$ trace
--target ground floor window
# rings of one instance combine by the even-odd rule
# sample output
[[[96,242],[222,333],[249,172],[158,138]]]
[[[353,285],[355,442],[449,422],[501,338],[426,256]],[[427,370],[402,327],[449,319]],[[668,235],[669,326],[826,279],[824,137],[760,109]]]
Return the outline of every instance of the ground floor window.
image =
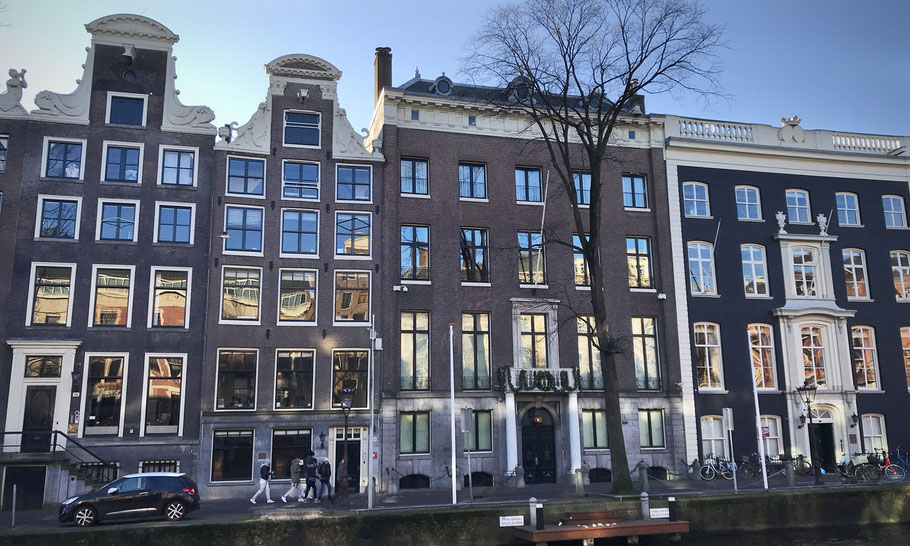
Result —
[[[473,426],[473,434],[465,434],[465,449],[477,452],[490,452],[493,450],[492,445],[492,429],[491,425],[492,419],[492,411],[476,410],[472,412],[474,421]]]
[[[138,469],[139,473],[160,472],[180,472],[180,461],[175,459],[173,460],[151,460],[139,461]]]
[[[866,452],[877,451],[887,451],[887,444],[885,430],[884,416],[877,414],[864,414],[862,417],[863,436],[864,448]]]
[[[718,416],[703,416],[701,420],[702,446],[702,456],[707,457],[713,455],[726,458],[728,457],[724,426],[722,417]]]
[[[640,409],[639,414],[640,442],[641,448],[661,448],[665,447],[664,429],[664,417],[663,410],[659,409]]]
[[[290,479],[290,467],[292,459],[299,458],[304,459],[312,447],[312,431],[308,429],[275,429],[273,432],[271,466],[276,479]]]
[[[776,416],[761,416],[761,430],[765,451],[765,455],[774,457],[783,454],[783,449],[780,431],[781,429],[780,418]]]
[[[583,447],[589,449],[604,449],[608,447],[607,437],[606,416],[605,411],[599,410],[582,410],[583,436]]]
[[[402,412],[400,416],[400,454],[406,454],[429,453],[429,412]]]
[[[252,471],[253,453],[253,430],[232,430],[230,431],[215,431],[213,436],[212,459],[212,481],[248,481],[253,479]]]

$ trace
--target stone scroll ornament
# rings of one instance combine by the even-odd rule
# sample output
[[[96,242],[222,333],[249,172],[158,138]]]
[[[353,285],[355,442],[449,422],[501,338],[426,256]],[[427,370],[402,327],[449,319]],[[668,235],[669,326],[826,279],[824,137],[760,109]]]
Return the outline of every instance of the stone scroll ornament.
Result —
[[[785,227],[787,220],[786,216],[783,211],[777,211],[775,216],[779,227],[779,234],[787,234]]]
[[[578,390],[580,382],[580,372],[578,367],[572,368],[572,372],[574,380],[574,386],[569,386],[569,372],[565,370],[560,370],[559,386],[558,387],[551,371],[543,370],[523,369],[519,371],[517,385],[513,383],[509,367],[502,365],[497,371],[501,393],[509,391],[516,393],[527,390],[535,389],[539,391],[556,392],[570,392]]]
[[[27,83],[25,79],[26,69],[15,70],[10,68],[9,73],[10,78],[6,83],[7,90],[0,95],[0,113],[19,116],[27,116],[28,114],[25,108],[20,104],[22,99],[23,89],[27,88]]]

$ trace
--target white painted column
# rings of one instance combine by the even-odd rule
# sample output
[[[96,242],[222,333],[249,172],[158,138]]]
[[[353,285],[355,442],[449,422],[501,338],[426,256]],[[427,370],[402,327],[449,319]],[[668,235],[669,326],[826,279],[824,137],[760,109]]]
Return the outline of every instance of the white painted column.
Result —
[[[506,409],[506,442],[507,464],[507,472],[511,474],[518,465],[517,434],[515,395],[511,392],[507,392],[505,395]]]
[[[578,404],[577,392],[569,392],[568,399],[568,418],[569,446],[571,467],[570,471],[574,474],[575,470],[581,468],[581,454],[582,448],[580,440]]]

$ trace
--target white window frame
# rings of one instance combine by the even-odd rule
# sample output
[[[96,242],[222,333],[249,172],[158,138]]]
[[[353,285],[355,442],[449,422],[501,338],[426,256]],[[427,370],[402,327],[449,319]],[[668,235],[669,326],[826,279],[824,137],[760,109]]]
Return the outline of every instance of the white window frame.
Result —
[[[158,162],[157,185],[168,188],[196,188],[198,184],[199,158],[199,147],[193,147],[174,145],[169,145],[159,144]],[[193,180],[192,185],[166,184],[163,183],[164,156],[165,151],[186,152],[190,152],[194,154],[193,172]]]
[[[218,321],[219,324],[227,324],[248,325],[257,326],[261,325],[263,308],[262,303],[263,295],[262,291],[263,275],[263,268],[261,267],[227,264],[223,264],[221,268],[221,279],[220,283]],[[256,270],[259,272],[259,294],[257,303],[258,313],[258,318],[254,320],[223,319],[223,312],[224,288],[225,275],[226,268]]]
[[[266,210],[264,206],[246,205],[235,203],[225,203],[223,210],[223,229],[222,233],[227,233],[228,229],[227,223],[228,217],[228,208],[238,208],[255,209],[261,211],[262,215],[262,226],[260,232],[260,251],[235,250],[230,250],[226,249],[228,238],[222,238],[222,255],[228,255],[251,256],[264,256],[266,224]]]
[[[683,190],[682,194],[683,198],[683,213],[686,218],[702,218],[709,219],[713,218],[711,214],[710,195],[708,184],[696,181],[688,181],[683,183]],[[700,187],[704,189],[705,195],[703,200],[699,199],[697,194],[693,200],[696,205],[696,212],[691,214],[686,211],[686,204],[688,200],[685,196],[686,186],[692,186],[694,189]],[[706,214],[698,214],[698,204],[703,202],[705,204]]]
[[[883,213],[885,220],[885,225],[886,229],[907,229],[907,218],[905,202],[903,196],[892,194],[882,195],[883,209]],[[900,211],[890,210],[892,211],[887,211],[884,207],[885,199],[897,200],[892,202],[896,202],[900,204]],[[899,214],[900,221],[900,225],[890,226],[887,225],[888,214],[895,215]]]
[[[318,324],[319,280],[319,270],[316,268],[302,268],[287,267],[278,269],[278,279],[276,324],[280,326],[315,326]],[[314,321],[290,321],[281,319],[281,281],[282,273],[286,271],[296,271],[311,272],[315,274],[315,284],[316,294],[315,298]],[[293,349],[296,350],[305,350],[303,349]]]
[[[828,348],[828,327],[816,324],[807,324],[800,327],[799,336],[799,353],[800,359],[797,380],[802,379],[806,382],[805,373],[807,369],[803,351],[808,347],[802,344],[803,331],[808,331],[811,341],[813,330],[818,330],[821,345],[811,345],[808,348],[813,349],[821,349],[822,353],[822,367],[818,367],[816,361],[812,360],[812,370],[822,369],[824,373],[825,385],[818,385],[818,376],[815,372],[815,385],[818,390],[827,390],[831,388],[832,384],[828,374],[829,368],[830,352]]]
[[[268,168],[266,157],[257,157],[235,154],[227,154],[225,160],[225,191],[224,195],[230,197],[236,197],[241,198],[266,200]],[[231,159],[236,159],[258,161],[262,162],[263,166],[263,190],[261,195],[242,193],[231,193],[229,190],[230,167],[229,167]]]
[[[706,366],[709,371],[716,369],[718,380],[717,385],[703,387],[698,385],[697,390],[700,392],[709,391],[723,391],[725,387],[723,364],[722,345],[720,325],[716,323],[708,322],[697,322],[693,324],[693,348],[704,348],[707,359]],[[707,340],[712,327],[717,341],[716,345],[709,344]],[[706,345],[699,345],[697,341],[699,333],[699,329],[702,329],[706,341]],[[717,362],[713,363],[711,361],[709,349],[717,347]],[[698,368],[702,367],[696,358],[696,385],[698,381]]]
[[[193,267],[163,266],[151,266],[150,270],[149,299],[147,323],[147,328],[151,329],[178,330],[189,330],[191,313],[190,315],[192,289],[192,277]],[[155,297],[155,281],[156,273],[160,271],[179,271],[187,273],[187,287],[184,324],[183,328],[175,327],[153,326],[154,305]]]
[[[794,246],[789,248],[789,254],[790,268],[792,275],[791,279],[792,283],[794,298],[805,299],[815,299],[823,297],[824,292],[822,282],[822,268],[824,264],[820,262],[820,249],[808,246]],[[811,254],[812,260],[811,264],[804,263],[798,266],[795,261],[796,251],[808,250]],[[808,266],[811,266],[811,270],[813,274],[814,294],[808,294],[809,285],[805,273]],[[801,272],[801,280],[798,280],[796,273],[799,266]],[[801,284],[804,288],[804,293],[800,294],[798,288]]]
[[[196,204],[193,202],[183,202],[155,201],[155,212],[153,236],[153,243],[183,246],[193,246],[195,237],[195,220]],[[191,219],[189,237],[189,243],[173,242],[169,241],[161,243],[158,239],[159,229],[160,209],[162,206],[169,207],[189,208],[191,211]]]
[[[229,427],[223,428],[213,428],[210,435],[211,440],[209,452],[209,472],[207,478],[209,485],[232,484],[257,484],[259,480],[256,466],[259,461],[256,457],[257,450],[256,437],[256,429],[254,425],[249,428]],[[250,474],[251,479],[218,480],[214,480],[212,476],[212,464],[214,453],[214,438],[218,432],[234,432],[251,433],[252,453],[252,466]]]
[[[853,274],[854,279],[852,283],[854,286],[854,292],[856,292],[856,286],[862,284],[865,288],[866,296],[851,296],[847,294],[848,301],[871,301],[871,296],[868,272],[866,265],[866,256],[864,250],[857,248],[844,248],[842,251],[842,263],[845,273],[845,282],[848,288],[852,282],[846,278],[846,269],[859,270],[862,272],[863,279],[861,283],[854,280],[857,276]],[[859,253],[860,264],[854,262],[848,265],[846,262],[846,256],[843,255],[847,252],[855,252]]]
[[[372,304],[373,289],[372,284],[372,270],[340,269],[334,269],[332,277],[332,322],[333,326],[353,326],[362,327],[369,324],[369,318],[363,321],[355,321],[347,320],[338,321],[336,313],[337,279],[337,273],[367,273],[369,281],[369,291],[367,317],[371,315],[373,309]],[[344,349],[347,350],[355,350],[353,349]]]
[[[282,146],[292,148],[321,149],[322,138],[322,126],[323,112],[312,110],[290,109],[284,109],[282,115]],[[316,145],[309,145],[286,143],[285,138],[287,123],[287,113],[316,114],[319,119],[317,130],[319,143]]]
[[[104,140],[102,143],[102,157],[100,173],[100,182],[112,184],[137,185],[141,186],[143,179],[144,148],[145,144],[143,143],[120,141],[114,141]],[[108,151],[109,147],[118,147],[139,149],[139,161],[136,181],[107,180],[106,178]]]
[[[315,347],[309,348],[291,348],[281,347],[275,349],[274,356],[272,395],[270,410],[278,412],[310,412],[315,411],[316,403],[315,393],[316,391],[316,385],[317,351]],[[277,371],[278,356],[280,352],[295,352],[310,352],[313,356],[313,379],[311,387],[311,396],[312,404],[310,408],[275,408],[275,397],[277,393]]]
[[[320,213],[320,209],[312,209],[289,207],[284,207],[280,209],[279,227],[279,257],[286,258],[319,258],[320,250],[320,238],[321,234]],[[316,236],[316,253],[292,253],[283,251],[283,220],[285,212],[311,212],[316,214],[316,225],[317,229]],[[372,232],[372,224],[371,229]]]
[[[215,358],[214,362],[215,374],[213,406],[213,411],[220,413],[248,413],[257,411],[259,403],[258,387],[260,363],[260,352],[259,348],[253,347],[217,347],[215,350]],[[219,385],[218,381],[220,373],[220,354],[222,351],[235,352],[254,352],[256,356],[255,374],[253,391],[254,399],[252,408],[218,408],[218,389]],[[314,370],[314,383],[315,381],[315,368]],[[274,396],[274,386],[272,392]],[[273,367],[277,368],[277,364]]]
[[[373,215],[370,211],[356,210],[336,210],[334,217],[334,225],[332,243],[332,252],[335,260],[372,260],[372,246],[374,235],[374,228]],[[337,254],[338,214],[368,215],[370,220],[369,251],[368,255],[357,255]]]
[[[335,203],[344,203],[368,205],[372,205],[374,200],[375,189],[373,186],[374,177],[373,166],[368,164],[348,163],[335,163],[335,188]],[[345,167],[368,168],[370,173],[370,200],[346,200],[338,198],[338,172],[340,167]]]
[[[764,452],[766,456],[777,456],[783,453],[783,445],[781,429],[781,418],[775,415],[760,415],[760,426],[763,427],[768,426],[769,430],[769,438],[764,438],[763,431],[759,430],[762,434],[761,439],[764,445]],[[770,448],[770,444],[773,439],[778,445],[778,453],[771,453]],[[771,435],[771,422],[775,423],[777,435]]]
[[[774,338],[774,329],[771,324],[763,323],[749,323],[746,328],[748,357],[752,373],[752,382],[755,383],[755,363],[752,358],[752,353],[753,349],[758,349],[769,348],[771,353],[770,358],[770,368],[772,372],[772,380],[773,384],[770,386],[760,386],[756,385],[756,389],[760,392],[778,392],[778,383],[776,361],[776,350]],[[761,345],[753,345],[750,332],[750,327],[755,327],[759,329],[767,329],[771,343],[769,346]],[[762,335],[759,331],[759,341]]]
[[[55,180],[73,180],[84,181],[85,177],[86,165],[87,139],[44,136],[43,143],[41,165],[40,169],[41,178],[48,178],[47,173],[47,163],[49,152],[49,146],[51,142],[72,143],[77,143],[82,145],[82,153],[80,163],[80,176],[77,178],[65,178],[51,177]]]
[[[787,219],[790,224],[813,224],[811,203],[809,193],[807,190],[796,188],[790,188],[785,190],[785,205],[787,209]],[[793,219],[790,213],[790,206],[789,202],[791,191],[795,197],[800,194],[805,196],[806,203],[805,207],[807,215],[807,221]],[[795,204],[794,208],[799,209],[804,208]]]
[[[704,241],[687,241],[686,265],[688,269],[687,273],[688,287],[693,296],[718,296],[717,283],[717,277],[716,266],[714,258],[714,244]],[[708,290],[696,291],[692,290],[692,271],[691,262],[692,258],[689,255],[689,245],[703,245],[707,247],[709,251],[709,261],[711,269],[711,275],[710,279],[712,288],[709,292]],[[705,261],[701,256],[700,250],[698,259],[699,263]]]
[[[67,328],[71,327],[72,319],[75,290],[76,263],[46,262],[32,262],[30,273],[28,302],[25,323],[26,326],[32,326],[32,321],[35,293],[36,267],[67,267],[71,269],[67,314],[67,320],[65,324]],[[42,324],[41,327],[51,327],[56,326]]]
[[[700,418],[699,422],[701,435],[701,443],[702,457],[706,458],[710,455],[727,459],[729,458],[729,443],[727,431],[722,416],[718,415],[705,415]],[[714,429],[719,421],[723,436],[719,438],[714,435]],[[705,442],[710,442],[712,447],[711,452],[705,451]],[[721,442],[722,452],[718,453],[715,447],[718,442]],[[711,432],[711,437],[707,436],[705,432]],[[706,431],[706,424],[708,426]]]
[[[903,250],[891,250],[889,253],[889,260],[893,262],[893,257],[897,255],[898,266],[891,265],[892,277],[893,278],[894,273],[899,273],[900,278],[904,279],[910,276],[910,252]],[[898,302],[910,302],[910,296],[902,296],[899,294],[895,294],[895,300]],[[910,294],[910,285],[902,281],[901,284],[904,294]],[[892,281],[892,289],[894,289],[894,285]]]
[[[97,264],[92,264],[91,288],[88,312],[87,328],[123,328],[128,329],[132,328],[133,308],[133,301],[135,294],[136,280],[135,269],[135,265]],[[130,281],[128,301],[126,325],[122,327],[116,327],[104,325],[94,325],[94,316],[96,295],[97,269],[110,269],[125,270],[130,272]]]
[[[140,200],[103,198],[98,198],[96,213],[96,221],[95,242],[112,243],[126,243],[131,242],[136,243],[138,240],[140,221]],[[134,204],[135,211],[133,237],[131,241],[123,240],[102,240],[100,237],[103,217],[102,214],[104,204]]]
[[[282,159],[281,170],[281,199],[287,201],[319,202],[322,196],[321,186],[321,182],[323,171],[321,163],[317,161],[309,161],[293,159]],[[285,166],[289,163],[315,165],[317,168],[317,198],[313,199],[309,198],[291,197],[284,196],[285,184],[285,179],[284,175],[285,171]]]
[[[34,236],[34,240],[53,241],[78,241],[81,224],[82,196],[76,196],[55,195],[45,194],[39,194],[37,201],[36,218]],[[59,238],[41,237],[40,232],[43,219],[43,203],[48,200],[76,201],[77,207],[75,222],[75,231],[73,239]]]
[[[761,202],[761,193],[760,188],[750,185],[737,185],[734,189],[735,202],[737,206],[737,216],[739,221],[750,221],[757,222],[764,221]],[[758,217],[754,218],[750,217],[743,217],[739,216],[738,206],[742,204],[746,206],[748,211],[748,206],[756,206],[758,210]],[[737,191],[741,189],[746,190],[746,192],[753,191],[755,192],[756,201],[754,204],[748,201],[740,201]]]
[[[117,437],[123,437],[124,423],[127,398],[126,396],[128,383],[129,357],[129,353],[115,352],[87,352],[84,354],[83,369],[83,375],[81,388],[82,398],[80,405],[81,416],[78,427],[78,437],[82,439],[85,435],[85,425],[88,419],[87,409],[89,394],[87,390],[89,363],[92,357],[107,357],[122,358],[123,360],[120,413]],[[88,436],[92,437],[97,435],[90,433]]]
[[[861,228],[863,227],[858,195],[852,192],[837,192],[835,195],[836,212],[838,213],[838,226],[845,227]],[[856,223],[844,223],[840,221],[840,215],[841,211],[848,212],[855,212],[857,221]],[[839,197],[845,197],[844,201],[845,207],[842,209],[837,201]],[[849,208],[849,204],[847,200],[852,198],[855,205],[855,209]]]
[[[141,126],[115,124],[118,127],[147,127],[148,100],[149,94],[142,94],[113,91],[108,91],[106,99],[105,120],[105,124],[110,125],[112,121],[110,121],[112,97],[139,98],[143,100],[143,112]]]
[[[857,383],[857,389],[864,391],[881,391],[881,376],[879,370],[879,361],[877,351],[876,331],[874,327],[866,325],[856,325],[851,328],[851,369],[854,381],[856,381],[857,372],[856,368],[855,351],[860,350],[863,354],[863,366],[866,371],[871,367],[875,382],[875,387],[861,386]],[[855,333],[859,330],[867,330],[871,341],[871,346],[857,346],[855,343]],[[872,362],[868,362],[865,356],[865,351],[871,351],[872,358]]]
[[[144,355],[144,364],[143,383],[141,405],[141,419],[139,429],[139,436],[143,437],[147,434],[146,427],[148,386],[149,378],[149,361],[151,357],[176,358],[182,358],[183,362],[180,379],[181,379],[180,402],[180,417],[178,423],[177,437],[182,437],[184,430],[186,395],[186,388],[188,364],[188,353],[145,352]],[[152,432],[151,436],[166,435],[171,433],[166,433]]]
[[[870,441],[879,437],[871,435],[867,432],[871,427],[871,421],[874,419],[878,421],[881,431],[881,441],[882,449],[887,452],[888,448],[887,436],[885,419],[885,415],[874,413],[866,413],[861,415],[862,427],[862,434],[863,446],[866,451],[870,451],[870,449],[878,449],[869,445]]]
[[[741,250],[740,254],[743,271],[743,280],[744,294],[746,298],[771,298],[770,291],[768,270],[765,249],[763,245],[751,243],[745,243],[740,245]],[[755,293],[748,293],[745,278],[745,269],[748,264],[752,272],[753,279],[756,279],[755,270],[756,265],[760,265],[764,272],[764,286],[765,288],[763,293],[757,290],[757,284],[753,283],[756,288]],[[754,261],[754,252],[750,250],[750,256],[749,261],[742,259],[742,251],[747,248],[752,249],[758,249],[760,254],[760,262]]]

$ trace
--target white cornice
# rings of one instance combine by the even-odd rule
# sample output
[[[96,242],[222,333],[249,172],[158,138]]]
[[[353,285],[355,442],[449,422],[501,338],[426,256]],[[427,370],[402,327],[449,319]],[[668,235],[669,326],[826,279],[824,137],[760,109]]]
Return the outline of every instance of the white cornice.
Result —
[[[130,14],[114,14],[97,19],[85,25],[86,30],[92,35],[92,42],[96,44],[113,45],[121,45],[128,44],[145,49],[170,50],[174,43],[178,42],[180,37],[162,24],[152,19],[138,15]]]
[[[339,69],[327,61],[318,57],[304,54],[289,54],[275,59],[265,65],[266,72],[272,76],[282,76],[290,78],[299,79],[337,80],[341,77],[342,73]]]

